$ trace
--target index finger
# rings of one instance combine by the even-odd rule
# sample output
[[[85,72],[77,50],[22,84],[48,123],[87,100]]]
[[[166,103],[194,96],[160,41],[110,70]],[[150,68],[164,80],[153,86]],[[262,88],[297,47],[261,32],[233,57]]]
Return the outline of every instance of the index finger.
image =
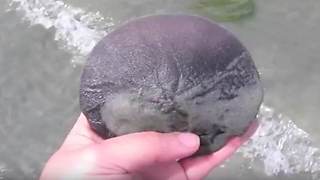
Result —
[[[189,178],[191,180],[197,179],[201,179],[209,174],[210,171],[221,164],[227,159],[244,143],[253,135],[256,130],[258,126],[258,122],[254,121],[247,130],[245,134],[240,137],[236,137],[231,139],[223,148],[213,154],[199,157],[189,158],[191,159],[186,159],[181,162],[181,164],[184,169],[186,174]]]
[[[86,146],[90,144],[98,143],[102,141],[102,138],[98,136],[95,132],[92,131],[86,117],[85,117],[83,113],[81,113],[78,119],[71,130],[70,131],[65,140],[61,148],[67,149],[71,149],[80,148]]]

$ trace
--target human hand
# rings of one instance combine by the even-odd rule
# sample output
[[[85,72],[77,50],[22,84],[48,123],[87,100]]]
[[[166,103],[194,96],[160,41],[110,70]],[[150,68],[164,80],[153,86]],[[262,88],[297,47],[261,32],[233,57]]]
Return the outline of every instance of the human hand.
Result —
[[[206,177],[211,170],[221,164],[237,150],[255,131],[258,126],[256,122],[251,125],[243,136],[233,138],[220,150],[210,155],[195,157],[189,157],[198,150],[200,144],[198,136],[190,133],[165,133],[147,132],[135,133],[105,140],[97,136],[90,128],[85,116],[82,113],[60,148],[48,161],[40,177],[41,180],[78,179],[87,179],[94,180],[98,179],[117,180],[133,180],[137,179],[168,180],[198,180]]]

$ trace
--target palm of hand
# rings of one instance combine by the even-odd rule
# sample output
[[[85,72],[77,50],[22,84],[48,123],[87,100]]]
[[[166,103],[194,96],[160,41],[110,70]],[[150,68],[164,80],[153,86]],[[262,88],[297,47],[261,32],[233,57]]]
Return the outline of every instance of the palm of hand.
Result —
[[[132,134],[104,140],[97,136],[90,128],[85,117],[81,115],[61,147],[50,159],[47,163],[41,175],[41,180],[60,179],[89,179],[134,180],[138,179],[171,180],[198,180],[206,177],[211,170],[221,164],[237,150],[255,131],[257,127],[257,123],[253,123],[247,131],[242,137],[236,137],[230,140],[227,145],[219,151],[209,155],[197,157],[188,157],[198,150],[199,146],[199,139],[196,135],[173,133],[164,134],[153,132],[145,132]],[[181,138],[186,144],[181,143]]]

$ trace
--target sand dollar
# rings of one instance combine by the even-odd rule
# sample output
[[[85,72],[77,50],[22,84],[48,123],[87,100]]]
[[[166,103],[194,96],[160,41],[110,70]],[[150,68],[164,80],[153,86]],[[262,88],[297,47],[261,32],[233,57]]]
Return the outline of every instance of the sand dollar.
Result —
[[[255,118],[262,100],[263,92],[256,67],[248,51],[235,36],[214,22],[202,17],[185,15],[157,15],[139,18],[128,22],[120,26],[101,40],[92,51],[84,68],[81,79],[80,96],[80,106],[82,111],[88,119],[93,130],[103,138],[118,136],[130,133],[144,131],[173,132],[173,131],[190,132],[198,134],[201,139],[201,146],[198,155],[215,151],[222,147],[230,137],[242,134],[248,126]]]

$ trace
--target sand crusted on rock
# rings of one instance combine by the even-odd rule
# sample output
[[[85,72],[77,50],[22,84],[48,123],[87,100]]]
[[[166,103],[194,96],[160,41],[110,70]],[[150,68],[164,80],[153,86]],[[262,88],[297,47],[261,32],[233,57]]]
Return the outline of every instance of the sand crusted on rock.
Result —
[[[256,116],[263,97],[263,92],[257,70],[248,51],[230,32],[211,21],[202,17],[185,15],[158,15],[139,18],[124,24],[109,34],[96,45],[89,57],[81,78],[80,97],[80,108],[88,119],[92,129],[104,138],[117,136],[135,132],[146,131],[170,132],[177,131],[186,131],[198,134],[201,138],[201,146],[198,154],[205,154],[216,151],[223,146],[230,137],[237,135],[241,135]]]

